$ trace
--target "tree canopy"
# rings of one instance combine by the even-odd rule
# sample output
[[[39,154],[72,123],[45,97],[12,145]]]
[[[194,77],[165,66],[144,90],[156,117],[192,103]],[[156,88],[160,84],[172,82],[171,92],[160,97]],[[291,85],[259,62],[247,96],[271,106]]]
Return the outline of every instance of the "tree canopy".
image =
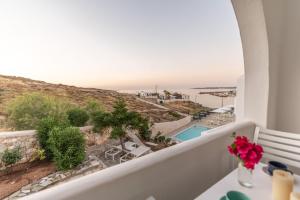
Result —
[[[100,111],[95,114],[93,118],[94,125],[94,129],[100,131],[104,128],[111,127],[112,129],[110,137],[115,139],[119,139],[123,149],[125,149],[124,141],[127,135],[127,132],[133,130],[137,130],[140,134],[145,139],[151,134],[149,128],[149,124],[148,119],[142,117],[139,113],[128,110],[125,101],[122,99],[118,99],[113,106],[114,110],[110,113]]]

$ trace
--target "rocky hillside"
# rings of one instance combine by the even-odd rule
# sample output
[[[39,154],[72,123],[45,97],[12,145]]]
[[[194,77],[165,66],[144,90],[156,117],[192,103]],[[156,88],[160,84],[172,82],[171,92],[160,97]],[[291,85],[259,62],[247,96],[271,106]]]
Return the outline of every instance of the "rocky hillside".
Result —
[[[127,94],[122,94],[115,91],[92,88],[84,88],[59,84],[52,84],[41,81],[38,81],[20,77],[6,76],[0,75],[0,130],[3,129],[4,123],[6,116],[6,107],[7,103],[17,96],[25,93],[32,92],[40,92],[48,95],[52,95],[57,97],[66,99],[73,103],[81,106],[85,104],[88,99],[93,99],[97,100],[102,103],[107,111],[111,111],[113,103],[120,97],[125,99],[130,110],[139,112],[146,116],[150,117],[151,121],[156,122],[161,122],[168,121],[177,120],[178,118],[168,111],[154,106],[150,104],[136,100],[135,96]]]

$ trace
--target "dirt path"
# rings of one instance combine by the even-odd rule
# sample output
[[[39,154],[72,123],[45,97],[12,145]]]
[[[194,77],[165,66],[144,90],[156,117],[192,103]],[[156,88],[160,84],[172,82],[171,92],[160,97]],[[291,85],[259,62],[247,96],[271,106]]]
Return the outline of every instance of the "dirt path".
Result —
[[[173,110],[164,106],[151,102],[148,101],[140,98],[136,97],[136,99],[145,103],[147,103],[162,109],[167,110],[173,111]],[[177,114],[187,117],[185,116],[190,116],[186,114],[181,112],[175,111],[173,112],[179,113]]]
[[[164,106],[151,102],[140,98],[136,97],[136,99],[145,103],[147,103],[162,109],[169,110],[170,110],[170,109]]]
[[[27,167],[29,168],[21,171],[15,172],[14,172],[8,175],[1,176],[0,179],[0,199],[2,199],[11,194],[17,191],[22,188],[22,187],[35,181],[55,171],[55,167],[52,163],[46,162],[42,162],[42,163],[35,165],[37,166]]]

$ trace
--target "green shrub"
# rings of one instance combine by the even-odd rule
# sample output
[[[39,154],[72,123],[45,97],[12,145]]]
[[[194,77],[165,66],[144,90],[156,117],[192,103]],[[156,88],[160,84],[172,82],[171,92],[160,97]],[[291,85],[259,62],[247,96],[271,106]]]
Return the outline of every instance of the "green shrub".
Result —
[[[165,141],[166,144],[168,144],[172,142],[172,139],[170,138],[166,138]]]
[[[86,112],[87,112],[91,119],[92,119],[95,113],[99,112],[103,112],[104,110],[104,109],[103,105],[99,102],[95,100],[91,99],[87,102],[87,103],[85,107]]]
[[[156,143],[166,145],[164,146],[169,146],[173,144],[172,139],[167,137],[163,136],[161,132],[158,132],[152,140],[152,141]]]
[[[30,162],[38,160],[41,161],[47,158],[46,155],[45,150],[40,148],[37,148],[32,156],[31,160],[30,161]]]
[[[76,108],[72,109],[67,112],[69,121],[71,122],[69,123],[73,126],[79,127],[84,126],[89,119],[89,115],[88,114],[85,110],[79,108]]]
[[[167,113],[177,119],[178,119],[182,116],[176,112],[172,111],[170,111]]]
[[[37,157],[39,160],[43,160],[47,158],[46,157],[45,150],[43,149],[38,149],[37,152]]]
[[[37,132],[39,143],[41,148],[45,150],[46,157],[49,159],[51,159],[53,155],[52,156],[52,152],[49,147],[48,143],[49,135],[53,128],[57,127],[64,128],[69,126],[69,122],[65,119],[66,120],[60,120],[53,117],[46,117],[42,119],[41,119],[37,127]]]
[[[8,104],[7,108],[8,118],[10,126],[11,126],[17,130],[23,130],[36,129],[37,126],[40,120],[48,116],[51,116],[59,120],[68,118],[66,112],[70,106],[68,103],[53,97],[48,96],[38,93],[30,93],[15,98],[12,102]]]
[[[92,123],[94,126],[94,131],[97,132],[101,132],[101,130],[105,128],[110,126],[111,124],[111,113],[104,112],[100,111],[94,113],[92,119]]]
[[[166,139],[166,137],[164,136],[159,136],[157,139],[159,143],[163,143]]]
[[[138,120],[138,125],[137,123],[138,131],[138,132],[141,138],[147,141],[150,141],[152,133],[149,126],[149,122],[148,118],[143,118],[143,117],[139,115]]]
[[[50,136],[48,142],[50,148],[53,153],[54,159],[54,161],[58,169],[62,170],[66,170],[71,169],[82,163],[85,157],[85,140],[83,135],[78,128],[72,127],[62,128],[56,127],[51,131]]]
[[[12,150],[6,149],[4,152],[2,156],[1,160],[4,164],[6,166],[10,166],[18,162],[22,158],[20,149],[18,146],[17,148],[11,149]]]

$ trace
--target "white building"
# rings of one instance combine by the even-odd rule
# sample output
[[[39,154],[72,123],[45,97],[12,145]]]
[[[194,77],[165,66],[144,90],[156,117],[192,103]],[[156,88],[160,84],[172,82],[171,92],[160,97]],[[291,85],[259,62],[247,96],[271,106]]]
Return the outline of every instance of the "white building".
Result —
[[[150,92],[140,91],[139,93],[138,91],[138,96],[142,98],[149,98],[154,99],[158,98],[158,97],[157,93]]]
[[[159,94],[159,98],[157,100],[158,103],[174,102],[179,101],[188,101],[190,100],[190,96],[185,94],[177,93],[177,95],[173,94],[169,95],[166,95],[164,92],[163,94]]]
[[[190,96],[185,94],[180,94],[182,95],[182,99],[185,100],[190,100]]]

